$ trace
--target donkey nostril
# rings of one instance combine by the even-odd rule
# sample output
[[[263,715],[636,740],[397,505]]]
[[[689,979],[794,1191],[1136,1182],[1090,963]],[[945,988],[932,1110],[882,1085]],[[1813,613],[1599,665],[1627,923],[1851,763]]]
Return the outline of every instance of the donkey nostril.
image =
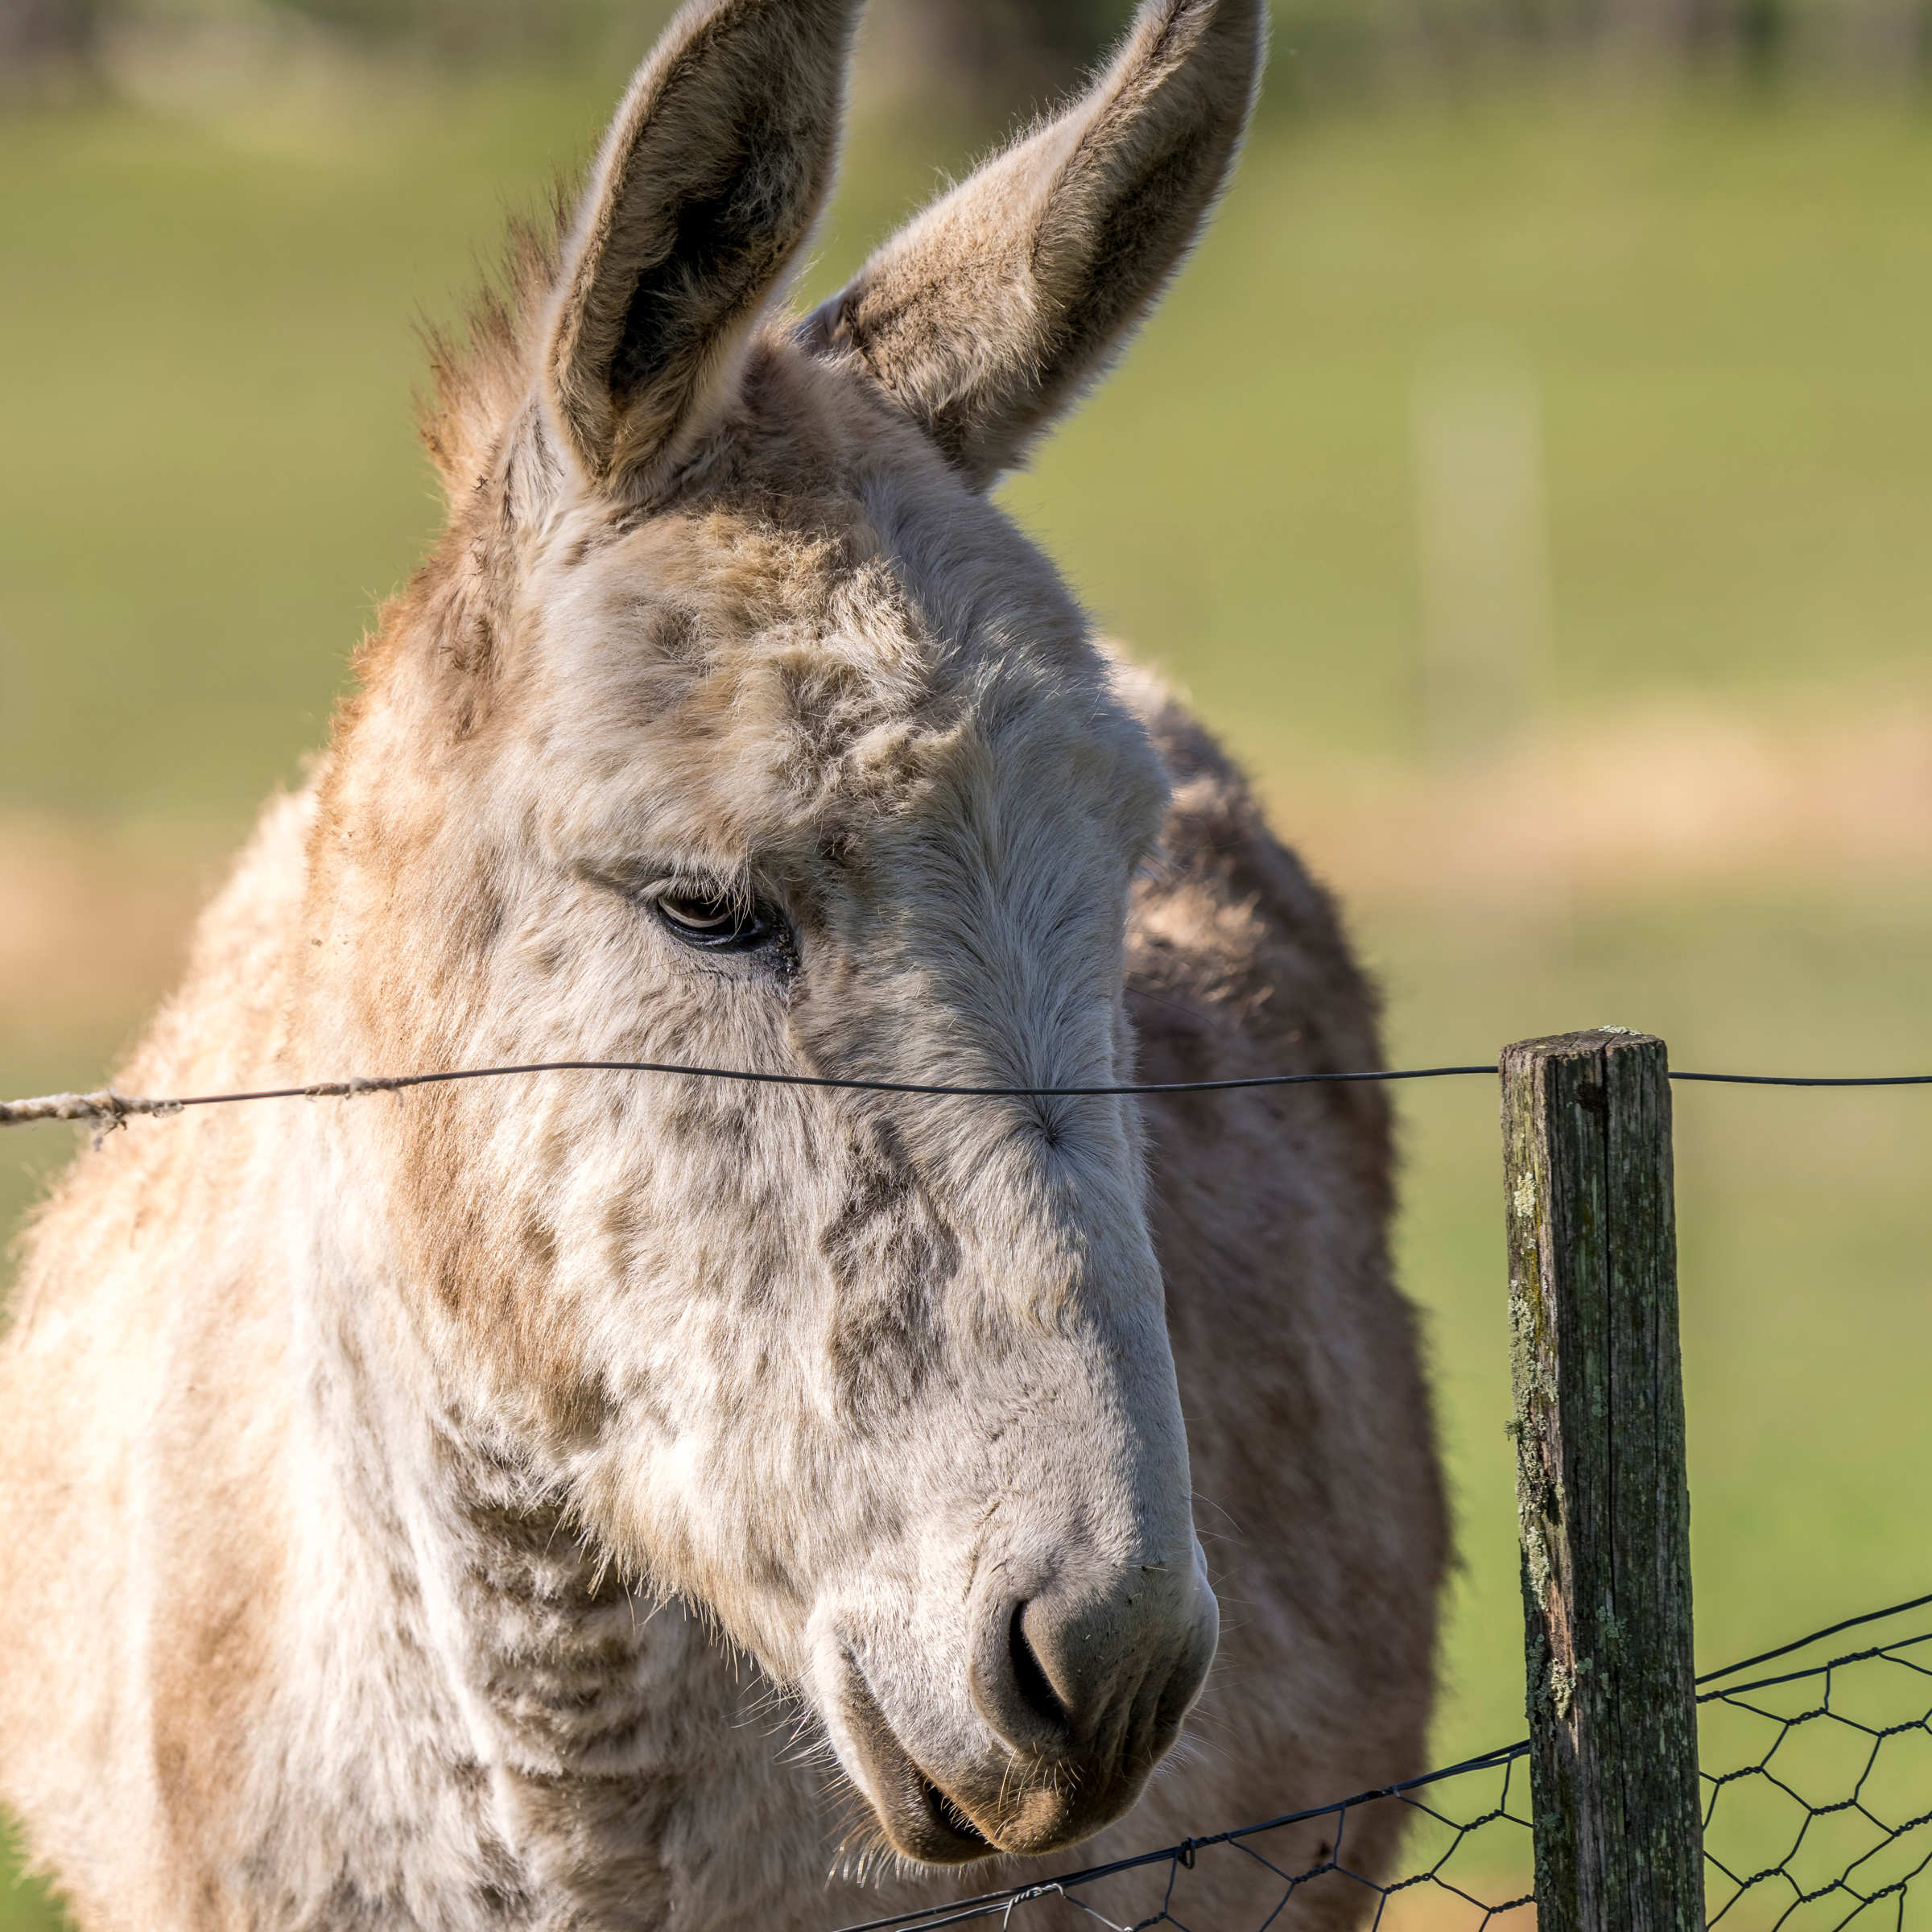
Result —
[[[1021,1702],[1030,1712],[1055,1730],[1065,1731],[1071,1728],[1068,1714],[1027,1637],[1024,1622],[1027,1604],[1023,1601],[1014,1605],[1009,1627],[1009,1659],[1012,1670],[1013,1687]]]
[[[1191,1564],[1184,1572],[1115,1566],[1052,1579],[1027,1597],[1001,1594],[985,1605],[967,1674],[973,1707],[996,1737],[1016,1754],[1042,1761],[1079,1757],[1093,1767],[1150,1768],[1172,1741],[1200,1685],[1214,1650],[1218,1618]]]
[[[968,1678],[972,1703],[991,1729],[1011,1750],[1026,1755],[1059,1756],[1072,1741],[1073,1713],[1053,1671],[1050,1618],[1042,1631],[1042,1606],[1038,1600],[1009,1600],[986,1619]],[[1049,1645],[1043,1653],[1040,1639],[1044,1636]]]

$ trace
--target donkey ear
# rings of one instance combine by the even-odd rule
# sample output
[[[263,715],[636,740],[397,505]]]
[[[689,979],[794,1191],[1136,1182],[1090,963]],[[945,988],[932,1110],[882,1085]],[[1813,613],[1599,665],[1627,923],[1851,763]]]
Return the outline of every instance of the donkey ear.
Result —
[[[1261,0],[1146,0],[1119,55],[1084,99],[961,184],[881,250],[847,288],[802,324],[801,341],[819,354],[856,356],[894,400],[929,431],[950,460],[976,485],[987,485],[1099,373],[1122,337],[1146,312],[1199,232],[1228,175],[1249,116],[1265,51],[1265,10]]]
[[[555,424],[592,481],[632,477],[667,457],[727,378],[734,349],[807,235],[834,175],[848,44],[858,0],[692,0],[676,17],[632,85],[598,155],[570,242],[541,374]]]

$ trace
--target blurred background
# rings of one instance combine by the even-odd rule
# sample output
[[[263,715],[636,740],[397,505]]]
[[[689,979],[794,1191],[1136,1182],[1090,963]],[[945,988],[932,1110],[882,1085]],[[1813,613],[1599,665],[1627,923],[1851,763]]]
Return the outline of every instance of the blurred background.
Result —
[[[1106,623],[1185,684],[1265,789],[1278,824],[1338,889],[1385,989],[1394,1064],[1485,1059],[1509,1038],[1610,1021],[1663,1033],[1680,1066],[1805,1072],[1932,1069],[1932,0],[1280,0],[1262,119],[1216,229],[1116,378],[1004,493]],[[11,1095],[103,1079],[178,969],[188,923],[268,791],[322,741],[356,637],[429,539],[437,510],[409,423],[419,320],[453,317],[503,221],[585,150],[665,9],[592,0],[0,0],[0,1090]],[[1707,1666],[1928,1587],[1929,1096],[1679,1089],[1679,1200],[1701,1653]],[[1404,1092],[1406,1282],[1426,1312],[1461,1530],[1436,1754],[1447,1760],[1522,1729],[1495,1092],[1476,1080]],[[873,0],[844,187],[807,292],[833,287],[886,227],[1080,72],[1125,20],[1121,0]],[[37,1129],[0,1146],[0,1220],[14,1227],[72,1137]],[[0,1928],[57,1923],[39,1892],[0,1884]],[[1258,1812],[1336,1794],[1257,1793]]]

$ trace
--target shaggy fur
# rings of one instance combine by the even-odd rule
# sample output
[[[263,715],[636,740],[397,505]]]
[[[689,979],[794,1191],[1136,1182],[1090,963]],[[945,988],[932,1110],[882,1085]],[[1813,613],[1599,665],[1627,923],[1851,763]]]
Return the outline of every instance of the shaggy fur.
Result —
[[[924,1098],[580,1074],[203,1113],[118,1134],[71,1170],[29,1238],[15,1323],[0,1351],[0,1788],[88,1929],[824,1927],[946,1886],[922,1866],[1148,1843],[1385,1781],[1419,1768],[1446,1533],[1412,1316],[1389,1280],[1389,1122],[1377,1089],[1325,1086],[1166,1100]],[[123,1086],[163,1092],[553,1057],[642,1059],[925,1083],[1034,1087],[1375,1065],[1373,1005],[1324,896],[1278,844],[1215,747],[1157,687],[1100,648],[1055,575],[980,493],[1143,312],[1220,188],[1249,105],[1261,42],[1257,0],[1153,0],[1090,97],[947,199],[816,317],[795,328],[769,305],[828,182],[852,6],[843,0],[700,0],[642,71],[556,241],[526,235],[466,355],[442,350],[427,437],[451,494],[445,541],[385,618],[312,785],[270,808]],[[1315,1892],[1278,1924],[1341,1926],[1358,1898]],[[1208,1905],[1232,1925],[1267,1890],[1231,1868]],[[1397,1821],[1368,1813],[1350,1860],[1373,1872]],[[741,947],[701,947],[705,916],[744,923]]]

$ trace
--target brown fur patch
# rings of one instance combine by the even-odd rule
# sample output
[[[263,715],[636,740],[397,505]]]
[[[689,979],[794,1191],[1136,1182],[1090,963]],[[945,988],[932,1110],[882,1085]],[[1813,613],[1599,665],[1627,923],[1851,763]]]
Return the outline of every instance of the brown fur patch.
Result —
[[[890,1121],[881,1119],[855,1134],[846,1162],[846,1195],[836,1216],[819,1233],[818,1245],[829,1272],[834,1298],[828,1345],[832,1370],[848,1413],[861,1422],[916,1399],[927,1376],[938,1370],[943,1355],[936,1307],[960,1265],[960,1241],[927,1190]]]

